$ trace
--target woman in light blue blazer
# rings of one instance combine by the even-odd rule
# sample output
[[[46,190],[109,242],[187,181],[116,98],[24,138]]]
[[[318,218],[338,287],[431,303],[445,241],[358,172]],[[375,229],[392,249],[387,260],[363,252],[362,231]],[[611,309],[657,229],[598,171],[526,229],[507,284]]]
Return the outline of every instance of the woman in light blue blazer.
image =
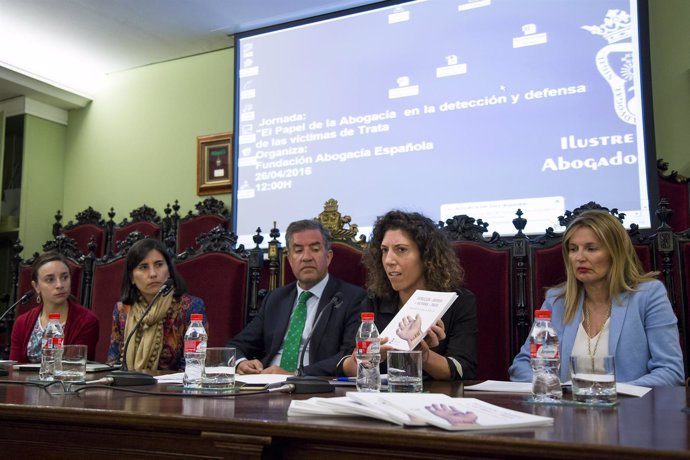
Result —
[[[570,379],[570,357],[575,355],[596,356],[615,356],[616,381],[645,386],[682,385],[684,381],[683,361],[676,318],[663,284],[656,279],[658,272],[644,273],[629,236],[618,219],[605,211],[585,211],[571,222],[563,238],[563,254],[567,276],[565,283],[549,290],[542,308],[552,311],[552,322],[560,338],[561,367],[560,372],[562,382]],[[515,358],[509,372],[512,381],[531,381],[532,374],[528,340]]]

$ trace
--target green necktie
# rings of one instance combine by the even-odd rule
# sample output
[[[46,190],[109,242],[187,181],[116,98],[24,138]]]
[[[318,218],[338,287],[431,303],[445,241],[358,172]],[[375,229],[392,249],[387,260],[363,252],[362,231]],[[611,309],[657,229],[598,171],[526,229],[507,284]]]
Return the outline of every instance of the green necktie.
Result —
[[[300,345],[305,323],[307,314],[307,309],[306,302],[313,294],[308,291],[303,291],[299,297],[297,305],[291,317],[287,335],[283,345],[283,349],[280,364],[281,368],[289,372],[294,372],[297,368]]]

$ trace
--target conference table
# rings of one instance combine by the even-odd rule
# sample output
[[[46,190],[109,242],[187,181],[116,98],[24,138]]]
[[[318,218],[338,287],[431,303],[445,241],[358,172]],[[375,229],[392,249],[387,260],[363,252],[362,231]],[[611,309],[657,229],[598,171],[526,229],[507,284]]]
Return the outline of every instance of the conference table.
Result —
[[[484,458],[576,458],[580,459],[613,458],[690,458],[689,414],[683,411],[688,405],[690,394],[685,387],[658,387],[640,398],[621,396],[615,408],[593,408],[564,405],[534,405],[526,403],[524,394],[490,393],[464,391],[464,397],[475,397],[502,407],[554,418],[554,426],[510,430],[450,432],[435,428],[407,428],[372,419],[355,417],[296,417],[286,415],[291,400],[343,395],[353,387],[337,387],[335,393],[314,395],[273,393],[215,397],[181,396],[181,391],[173,385],[163,383],[128,388],[157,394],[126,393],[113,388],[92,388],[74,395],[19,382],[36,377],[35,373],[11,371],[9,376],[0,377],[0,458],[91,458],[95,460],[114,458],[279,458],[364,459],[375,455],[382,459],[479,457]],[[463,395],[463,384],[447,382],[424,382],[424,390],[459,397]]]

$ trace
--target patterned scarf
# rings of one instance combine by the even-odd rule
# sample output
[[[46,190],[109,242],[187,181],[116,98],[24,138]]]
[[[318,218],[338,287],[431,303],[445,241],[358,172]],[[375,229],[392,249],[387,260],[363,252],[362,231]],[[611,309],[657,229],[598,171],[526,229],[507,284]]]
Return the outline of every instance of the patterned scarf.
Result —
[[[166,296],[160,297],[154,304],[130,343],[127,353],[127,360],[128,368],[132,370],[157,370],[163,343],[163,326],[164,320],[171,308],[173,297],[171,293]],[[136,303],[132,305],[126,319],[124,339],[128,337],[146,309],[147,302],[140,296]]]

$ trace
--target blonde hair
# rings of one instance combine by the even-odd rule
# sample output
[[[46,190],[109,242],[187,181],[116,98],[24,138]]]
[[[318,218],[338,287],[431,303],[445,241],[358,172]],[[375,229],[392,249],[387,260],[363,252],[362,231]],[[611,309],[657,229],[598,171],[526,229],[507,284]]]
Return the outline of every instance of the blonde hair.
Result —
[[[604,210],[591,210],[583,212],[570,223],[564,235],[562,245],[562,252],[567,274],[566,281],[558,286],[563,289],[559,296],[565,299],[564,323],[569,323],[574,319],[583,285],[575,276],[572,265],[569,260],[569,242],[574,232],[579,229],[585,227],[591,229],[610,254],[611,260],[611,266],[606,276],[609,289],[609,296],[612,300],[625,291],[634,291],[639,283],[656,279],[659,273],[655,271],[644,272],[639,258],[627,232],[619,220]]]

